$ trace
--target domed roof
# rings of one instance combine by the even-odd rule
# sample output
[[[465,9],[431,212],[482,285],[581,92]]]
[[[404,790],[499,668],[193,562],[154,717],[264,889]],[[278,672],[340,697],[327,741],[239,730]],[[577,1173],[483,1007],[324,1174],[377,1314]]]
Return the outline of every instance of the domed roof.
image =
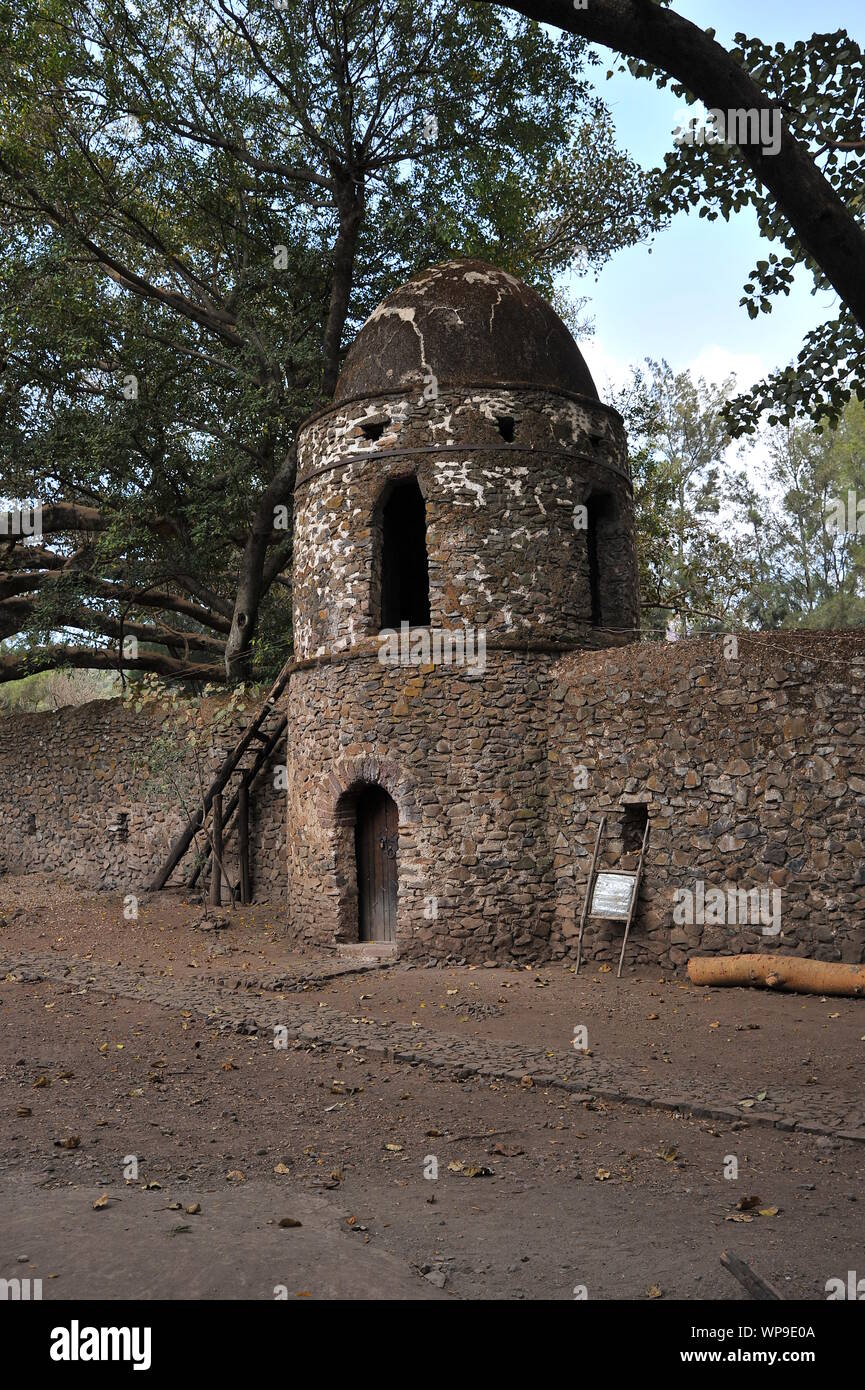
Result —
[[[335,393],[335,402],[395,389],[421,387],[434,376],[440,389],[485,384],[569,391],[598,400],[595,384],[573,337],[550,305],[536,292],[511,275],[479,260],[460,259],[427,268],[385,299],[368,318],[350,348]]]

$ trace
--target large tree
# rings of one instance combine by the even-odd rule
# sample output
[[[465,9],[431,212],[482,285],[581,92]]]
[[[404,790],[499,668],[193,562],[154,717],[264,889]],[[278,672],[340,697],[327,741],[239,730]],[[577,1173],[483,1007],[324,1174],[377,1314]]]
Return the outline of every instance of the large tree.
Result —
[[[282,659],[289,648],[290,509],[298,422],[332,393],[346,341],[380,297],[416,267],[455,253],[485,255],[550,292],[554,274],[578,257],[595,264],[651,229],[646,180],[616,145],[609,118],[585,78],[586,44],[501,12],[437,0],[420,10],[406,0],[155,0],[144,8],[119,0],[25,0],[0,21],[4,65],[0,79],[0,370],[0,497],[43,502],[41,541],[7,535],[0,557],[0,680],[58,664],[235,679]]]

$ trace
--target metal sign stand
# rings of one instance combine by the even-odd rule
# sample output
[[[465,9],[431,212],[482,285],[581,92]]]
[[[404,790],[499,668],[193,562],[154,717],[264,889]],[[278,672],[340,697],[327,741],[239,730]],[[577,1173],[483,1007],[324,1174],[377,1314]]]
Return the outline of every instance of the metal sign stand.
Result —
[[[598,871],[597,867],[599,855],[606,828],[606,816],[602,816],[598,828],[590,872],[587,882],[579,929],[577,959],[575,973],[578,974],[581,966],[583,937],[587,918],[625,921],[625,926],[617,974],[620,979],[630,929],[636,910],[649,834],[649,824],[647,820],[635,871],[605,870],[604,877],[620,877],[632,880],[632,887],[627,914],[620,917],[610,912],[596,912],[592,910]]]

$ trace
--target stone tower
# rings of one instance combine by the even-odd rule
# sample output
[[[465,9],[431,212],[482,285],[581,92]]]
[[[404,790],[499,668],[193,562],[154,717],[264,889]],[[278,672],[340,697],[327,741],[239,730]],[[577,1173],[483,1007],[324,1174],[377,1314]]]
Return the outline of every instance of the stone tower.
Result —
[[[561,653],[629,642],[637,625],[637,579],[627,447],[620,416],[602,403],[576,343],[550,306],[519,280],[482,262],[460,259],[420,272],[374,311],[351,347],[332,404],[306,421],[300,435],[295,507],[294,632],[297,667],[289,688],[288,795],[289,911],[293,934],[317,942],[394,941],[405,955],[509,959],[537,955],[548,943],[554,912],[557,807],[550,804],[547,697]]]

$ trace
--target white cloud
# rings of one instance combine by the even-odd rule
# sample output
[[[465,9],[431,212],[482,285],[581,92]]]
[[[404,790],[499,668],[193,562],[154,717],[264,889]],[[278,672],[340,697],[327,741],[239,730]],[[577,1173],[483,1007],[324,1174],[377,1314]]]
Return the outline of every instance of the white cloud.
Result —
[[[719,345],[711,345],[704,348],[686,365],[694,377],[704,377],[708,383],[719,384],[732,374],[736,379],[736,385],[740,391],[745,391],[768,374],[769,369],[763,358],[758,353],[737,353]]]
[[[620,389],[630,381],[631,371],[631,362],[616,357],[605,349],[597,338],[581,340],[578,345],[582,354],[585,359],[602,400],[606,400],[616,390]]]
[[[719,384],[731,376],[735,377],[737,390],[743,392],[769,374],[770,367],[759,353],[736,352],[717,344],[711,344],[702,348],[696,356],[686,363],[672,363],[674,370],[689,370],[695,378],[702,377],[711,384]],[[635,359],[623,359],[607,351],[598,338],[580,340],[579,345],[602,399],[606,399],[613,390],[620,389],[630,381],[632,366],[643,365]]]

